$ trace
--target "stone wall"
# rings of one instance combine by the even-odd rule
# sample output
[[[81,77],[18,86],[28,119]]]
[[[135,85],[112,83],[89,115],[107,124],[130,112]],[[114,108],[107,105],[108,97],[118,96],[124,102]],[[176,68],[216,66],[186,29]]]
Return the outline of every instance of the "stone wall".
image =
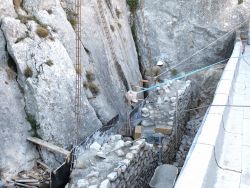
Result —
[[[230,97],[231,97],[234,90],[234,83],[236,79],[241,58],[233,58],[235,57],[239,57],[242,51],[242,43],[238,40],[235,44],[233,53],[224,70],[223,74],[215,92],[214,99],[212,105],[208,110],[205,116],[198,132],[194,140],[190,149],[182,171],[178,179],[175,187],[206,187],[207,183],[213,181],[217,170],[222,168],[221,165],[218,168],[218,162],[215,156],[219,154],[216,154],[217,149],[222,147],[223,140],[225,136],[226,129],[224,124],[228,116],[228,112],[229,108],[227,105],[232,105]],[[227,167],[222,169],[228,169]]]
[[[111,135],[105,134],[105,139],[92,139],[92,144],[87,143],[88,147],[84,146],[79,153],[76,168],[72,173],[71,181],[69,187],[99,187],[103,188],[116,187],[147,187],[156,167],[162,162],[167,163],[171,162],[175,158],[176,152],[181,142],[182,135],[184,134],[184,126],[188,120],[189,117],[186,111],[190,106],[192,96],[191,83],[190,81],[178,81],[159,88],[150,95],[145,102],[145,106],[142,110],[142,137],[146,138],[133,141],[129,138],[124,137],[123,139],[121,135]],[[155,132],[156,128],[167,128],[171,131],[167,134],[161,134],[164,136],[162,149],[161,146],[156,140],[159,135]],[[176,114],[176,102],[177,104],[177,117]],[[175,96],[178,91],[178,97]],[[176,122],[178,125],[176,129]]]
[[[158,157],[156,148],[151,144],[146,143],[144,139],[140,139],[136,141],[126,141],[126,139],[123,140],[121,135],[112,135],[107,142],[102,145],[102,146],[95,142],[90,146],[90,149],[84,151],[77,161],[76,169],[72,173],[72,180],[68,187],[77,187],[81,188],[90,187],[94,188],[95,187],[107,188],[114,187],[114,188],[119,187],[125,188],[126,187],[146,187],[148,184],[154,172],[154,170],[157,166]]]
[[[142,114],[143,118],[141,125],[142,125],[142,134],[149,142],[152,141],[152,137],[157,137],[158,129],[162,133],[164,137],[163,142],[163,162],[167,163],[173,160],[175,156],[177,148],[179,147],[181,140],[183,134],[185,129],[184,127],[189,118],[189,114],[187,110],[190,108],[192,99],[192,86],[190,80],[186,81],[177,81],[157,89],[146,101],[146,104],[142,110]],[[178,91],[178,97],[176,96]]]

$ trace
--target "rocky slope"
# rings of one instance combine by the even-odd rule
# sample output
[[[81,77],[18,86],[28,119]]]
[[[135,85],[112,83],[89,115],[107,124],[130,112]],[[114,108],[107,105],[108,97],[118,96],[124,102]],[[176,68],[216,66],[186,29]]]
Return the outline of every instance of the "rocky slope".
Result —
[[[36,156],[35,152],[31,149],[31,145],[25,141],[26,137],[33,135],[41,137],[46,140],[66,148],[70,146],[74,139],[74,104],[75,76],[76,72],[82,74],[83,80],[89,85],[89,89],[82,87],[82,125],[80,129],[81,138],[86,137],[118,115],[123,121],[129,107],[124,98],[125,92],[138,83],[141,77],[137,60],[137,56],[127,17],[127,9],[125,1],[101,1],[106,18],[101,18],[96,1],[83,1],[82,12],[82,70],[74,70],[75,52],[74,12],[71,8],[71,1],[61,2],[57,0],[36,1],[30,0],[16,1],[4,0],[0,7],[1,28],[0,32],[1,46],[1,56],[9,56],[9,58],[1,58],[1,71],[0,100],[1,106],[0,110],[1,136],[6,140],[1,146],[2,153],[0,157],[2,171],[2,175],[13,174],[20,170],[31,167]],[[112,37],[110,44],[107,39],[102,19],[106,19],[108,29]],[[111,58],[111,43],[115,53],[118,58],[118,62],[114,62]],[[8,70],[13,71],[14,77],[8,78]],[[45,28],[45,33],[39,33],[38,27]],[[91,84],[86,78],[87,74],[92,76]],[[7,62],[12,62],[13,69],[8,66]],[[18,158],[14,157],[17,150]],[[121,72],[125,77],[120,77]]]

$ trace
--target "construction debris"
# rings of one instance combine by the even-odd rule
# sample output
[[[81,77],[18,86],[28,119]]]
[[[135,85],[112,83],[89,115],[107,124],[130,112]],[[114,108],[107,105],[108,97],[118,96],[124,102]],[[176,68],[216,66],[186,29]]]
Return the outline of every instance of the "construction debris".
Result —
[[[14,186],[17,187],[26,187],[30,188],[45,187],[50,187],[50,172],[48,168],[43,162],[39,161],[38,161],[36,166],[32,169],[29,171],[22,171],[17,174],[17,176],[13,177],[11,181],[7,181],[6,187]]]

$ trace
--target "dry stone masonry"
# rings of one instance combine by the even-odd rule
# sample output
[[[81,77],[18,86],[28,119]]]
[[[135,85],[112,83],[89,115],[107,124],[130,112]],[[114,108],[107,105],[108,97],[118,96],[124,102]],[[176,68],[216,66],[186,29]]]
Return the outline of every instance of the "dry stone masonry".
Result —
[[[68,186],[72,188],[74,187],[83,188],[87,187],[114,188],[119,187],[123,188],[128,187],[146,187],[157,165],[157,151],[153,145],[146,143],[145,139],[141,139],[134,141],[124,138],[120,135],[113,135],[109,137],[108,141],[100,145],[99,143],[95,142],[86,150],[80,153],[77,163],[76,168],[72,174],[72,181]]]
[[[101,141],[93,141],[91,145],[86,149],[80,149],[76,167],[72,174],[72,180],[68,187],[80,187],[78,188],[93,187],[109,188],[116,187],[147,187],[150,180],[153,175],[155,169],[161,162],[168,163],[174,159],[176,151],[177,150],[184,132],[184,126],[188,118],[186,111],[190,105],[192,91],[191,88],[191,82],[189,81],[180,81],[168,84],[166,86],[160,87],[148,97],[142,110],[142,121],[140,126],[142,126],[142,132],[141,137],[145,138],[132,141],[131,138],[123,137],[120,135],[112,135],[107,137]],[[154,140],[159,133],[164,137],[163,142],[164,147],[162,148],[160,143]],[[177,91],[178,93],[178,97],[176,97]],[[176,121],[178,125],[176,129]]]
[[[141,121],[142,129],[142,135],[150,142],[152,142],[152,137],[156,137],[160,134],[164,137],[163,142],[163,161],[168,162],[175,157],[175,152],[180,143],[183,133],[185,129],[184,127],[189,117],[187,110],[190,108],[192,97],[191,80],[185,81],[177,81],[166,85],[160,88],[157,88],[157,91],[152,93],[148,98],[145,105],[142,109],[142,123]]]

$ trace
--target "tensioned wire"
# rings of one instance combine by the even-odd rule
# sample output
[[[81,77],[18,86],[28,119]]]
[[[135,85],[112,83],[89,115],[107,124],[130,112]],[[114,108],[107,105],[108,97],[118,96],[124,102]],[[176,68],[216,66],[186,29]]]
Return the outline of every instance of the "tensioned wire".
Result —
[[[215,40],[214,41],[203,48],[195,52],[195,53],[179,62],[179,63],[172,67],[170,67],[170,70],[165,71],[153,78],[155,78],[155,79],[171,70],[172,69],[176,68],[177,67],[187,61],[201,52],[205,50],[211,46],[217,43],[217,42],[233,32],[244,24],[249,21],[248,19],[243,22],[239,24],[229,31],[220,37]]]
[[[250,55],[245,56],[239,55],[241,56],[227,58],[223,60],[217,62],[208,66],[203,67],[187,73],[183,75],[175,77],[175,78],[168,80],[162,83],[157,84],[148,88],[146,88],[136,93],[141,93],[152,90],[158,87],[165,85],[174,81],[182,79],[195,74],[206,70],[211,68],[212,67],[222,63],[232,58],[237,58],[246,57],[250,56]]]

